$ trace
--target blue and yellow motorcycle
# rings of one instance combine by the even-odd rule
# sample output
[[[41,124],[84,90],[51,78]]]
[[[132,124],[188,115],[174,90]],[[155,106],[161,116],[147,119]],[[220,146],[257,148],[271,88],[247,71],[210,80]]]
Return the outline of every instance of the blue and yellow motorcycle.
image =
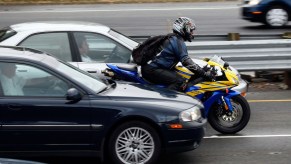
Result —
[[[211,58],[205,59],[206,63],[204,67],[205,70],[215,72],[216,76],[216,81],[208,81],[200,77],[196,77],[194,74],[185,67],[181,66],[176,66],[175,71],[176,69],[177,73],[183,77],[187,83],[187,86],[185,90],[185,93],[190,96],[195,97],[199,99],[203,102],[205,108],[204,117],[207,117],[210,124],[215,130],[221,133],[226,134],[232,134],[236,133],[240,131],[248,124],[250,117],[250,113],[251,113],[249,105],[247,101],[238,91],[232,90],[232,88],[238,85],[239,81],[237,75],[232,71],[227,62],[226,62],[220,57],[215,55]],[[155,85],[150,83],[142,78],[139,74],[137,65],[123,64],[107,64],[108,68],[101,72],[106,76],[112,78],[116,80],[122,80],[136,82],[141,83],[147,85]],[[168,87],[161,85],[156,85],[158,87]]]

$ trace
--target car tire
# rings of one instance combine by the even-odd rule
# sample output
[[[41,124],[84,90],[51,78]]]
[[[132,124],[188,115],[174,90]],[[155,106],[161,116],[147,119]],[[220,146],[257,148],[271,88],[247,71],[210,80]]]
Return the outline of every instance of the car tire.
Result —
[[[154,128],[147,124],[143,122],[139,121],[132,121],[130,122],[124,123],[117,127],[113,132],[110,137],[108,145],[109,154],[113,163],[148,163],[148,164],[156,162],[160,155],[161,149],[161,142],[158,134]]]
[[[278,27],[282,27],[286,25],[288,23],[289,17],[287,10],[280,6],[275,6],[277,7],[273,7],[268,10],[265,15],[265,23],[270,27],[274,28]]]

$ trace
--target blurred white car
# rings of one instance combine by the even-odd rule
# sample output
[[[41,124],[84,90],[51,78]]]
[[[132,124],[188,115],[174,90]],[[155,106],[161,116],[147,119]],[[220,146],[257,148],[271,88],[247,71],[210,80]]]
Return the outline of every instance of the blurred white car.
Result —
[[[126,36],[114,30],[107,26],[95,23],[87,22],[81,22],[51,21],[49,22],[31,22],[12,25],[4,28],[0,30],[0,45],[23,46],[41,50],[51,54],[58,58],[68,62],[92,74],[102,75],[100,72],[106,68],[106,63],[132,63],[131,52],[139,43]],[[81,35],[85,37],[89,47],[88,55],[95,62],[83,62],[77,46],[78,40],[78,36],[82,36]],[[239,73],[233,68],[231,69],[236,71],[240,79],[240,85],[234,88],[235,90],[240,91],[244,96],[247,91],[249,85],[241,78]],[[198,64],[202,65],[203,61],[199,59],[192,59]]]

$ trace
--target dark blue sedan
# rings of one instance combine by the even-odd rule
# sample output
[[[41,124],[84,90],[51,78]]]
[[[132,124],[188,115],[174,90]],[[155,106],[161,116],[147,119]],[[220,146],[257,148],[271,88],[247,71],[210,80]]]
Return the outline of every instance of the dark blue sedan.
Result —
[[[287,24],[291,19],[291,0],[243,0],[243,4],[241,8],[242,18],[253,22],[261,22],[271,27],[281,27]]]
[[[177,92],[131,83],[110,81],[101,81],[89,74],[46,54],[32,49],[17,47],[0,47],[0,118],[0,155],[8,153],[30,155],[36,154],[45,155],[63,154],[72,156],[76,154],[81,155],[100,155],[112,159],[114,163],[152,163],[156,161],[162,152],[176,151],[188,151],[197,148],[203,138],[206,121],[202,116],[203,105],[197,100]]]

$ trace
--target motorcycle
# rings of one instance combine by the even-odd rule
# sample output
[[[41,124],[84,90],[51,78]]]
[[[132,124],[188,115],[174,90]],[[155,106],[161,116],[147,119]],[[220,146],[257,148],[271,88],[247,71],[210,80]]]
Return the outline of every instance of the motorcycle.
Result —
[[[202,77],[198,77],[190,71],[185,67],[181,66],[176,66],[175,71],[185,79],[187,83],[187,86],[184,92],[188,95],[199,99],[203,102],[205,109],[204,113],[204,117],[207,117],[210,124],[215,130],[221,133],[226,134],[234,134],[240,131],[248,124],[250,117],[251,112],[247,100],[237,91],[231,89],[239,84],[237,75],[230,68],[228,63],[224,61],[221,57],[215,55],[211,58],[207,58],[204,60],[206,64],[203,68],[206,71],[211,71],[215,74],[216,80],[214,81],[208,81]],[[118,80],[122,80],[136,82],[144,84],[151,84],[139,75],[137,65],[111,64],[107,63],[108,68],[101,72],[106,76]],[[158,87],[166,87],[168,86],[152,84]]]

